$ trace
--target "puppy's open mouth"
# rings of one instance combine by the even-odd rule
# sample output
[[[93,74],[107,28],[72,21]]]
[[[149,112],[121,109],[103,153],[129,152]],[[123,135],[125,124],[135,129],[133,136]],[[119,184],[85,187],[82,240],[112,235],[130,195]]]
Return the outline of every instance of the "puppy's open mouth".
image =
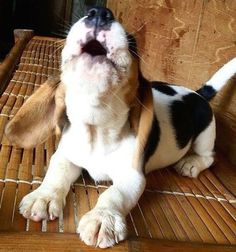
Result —
[[[95,40],[92,40],[90,41],[84,45],[82,49],[82,53],[87,53],[91,55],[92,56],[96,56],[101,55],[106,56],[107,52],[106,50],[99,41]]]

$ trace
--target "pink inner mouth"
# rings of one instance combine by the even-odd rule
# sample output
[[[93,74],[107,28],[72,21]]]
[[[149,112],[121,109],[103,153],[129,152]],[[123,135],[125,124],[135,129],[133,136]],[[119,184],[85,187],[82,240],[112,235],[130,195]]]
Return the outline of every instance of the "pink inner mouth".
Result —
[[[87,53],[91,55],[91,56],[95,56],[102,55],[106,56],[107,52],[106,50],[99,41],[95,40],[92,40],[90,41],[84,45],[82,49],[82,53]]]

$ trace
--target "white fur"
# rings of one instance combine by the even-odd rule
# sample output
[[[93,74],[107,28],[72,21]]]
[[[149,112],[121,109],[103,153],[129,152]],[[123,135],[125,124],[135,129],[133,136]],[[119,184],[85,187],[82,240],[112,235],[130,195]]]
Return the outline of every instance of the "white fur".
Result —
[[[199,174],[202,171],[211,166],[214,161],[214,148],[216,133],[215,120],[214,116],[213,119],[207,128],[199,134],[199,135],[195,140],[192,147],[195,154],[187,155],[186,156],[179,160],[175,166],[176,171],[181,175],[196,178]]]
[[[178,173],[184,176],[186,176],[196,178],[199,174],[202,171],[206,169],[211,166],[214,161],[214,148],[216,133],[215,120],[214,116],[213,119],[207,128],[203,131],[198,136],[193,143],[192,147],[194,152],[194,154],[186,155],[175,164],[175,168]]]
[[[87,244],[103,248],[112,246],[126,237],[126,230],[125,217],[136,204],[145,187],[145,178],[143,172],[132,166],[136,140],[134,133],[130,129],[128,118],[130,109],[124,101],[124,88],[130,73],[131,57],[128,51],[128,46],[125,32],[119,23],[113,22],[109,30],[99,32],[96,39],[104,43],[109,50],[108,58],[102,62],[95,61],[95,58],[88,54],[81,54],[82,44],[86,42],[87,34],[93,36],[94,32],[93,28],[87,28],[82,19],[74,25],[68,36],[62,55],[62,73],[61,77],[66,89],[66,95],[65,99],[67,114],[70,124],[64,131],[58,149],[52,158],[45,178],[41,186],[29,195],[25,196],[21,204],[20,210],[23,215],[36,221],[46,218],[53,219],[59,215],[63,208],[66,196],[70,186],[77,178],[81,171],[81,167],[85,168],[95,180],[113,180],[113,185],[102,194],[101,194],[95,207],[81,219],[78,229],[81,239]],[[188,89],[181,87],[174,87],[180,94],[173,96],[165,95],[157,91],[153,92],[155,112],[159,120],[161,131],[160,141],[154,154],[150,159],[146,167],[147,172],[175,163],[183,157],[191,147],[191,142],[183,149],[178,148],[170,118],[169,105],[173,100],[180,100],[182,95],[192,92]],[[179,168],[184,175],[197,176],[201,169],[199,162],[206,169],[211,163],[215,136],[215,120],[194,142],[194,146],[196,153],[195,157],[188,158],[188,166]],[[96,125],[96,135],[91,144],[91,134],[88,125]],[[112,89],[106,98],[105,103],[101,105],[101,97]],[[193,171],[192,165],[197,168]],[[115,68],[111,61],[115,64]]]
[[[217,91],[219,91],[226,83],[229,79],[235,75],[236,71],[236,58],[234,58],[228,62],[215,73],[206,83],[206,84],[211,86]]]
[[[77,167],[70,162],[65,158],[63,153],[58,149],[55,154],[51,158],[49,167],[45,177],[41,185],[34,191],[25,196],[21,202],[20,207],[20,213],[26,218],[30,218],[35,221],[39,221],[42,219],[48,219],[53,220],[59,216],[65,204],[65,200],[68,193],[71,185],[81,173],[81,169]]]
[[[66,45],[63,50],[62,53],[62,70],[66,70],[64,68],[65,64],[75,56],[80,54],[81,52],[81,47],[77,45],[79,44],[77,43],[85,43],[86,41],[86,34],[89,32],[93,32],[86,28],[83,21],[85,19],[83,18],[81,19],[73,25],[70,31],[66,40]],[[78,30],[80,31],[78,34]]]

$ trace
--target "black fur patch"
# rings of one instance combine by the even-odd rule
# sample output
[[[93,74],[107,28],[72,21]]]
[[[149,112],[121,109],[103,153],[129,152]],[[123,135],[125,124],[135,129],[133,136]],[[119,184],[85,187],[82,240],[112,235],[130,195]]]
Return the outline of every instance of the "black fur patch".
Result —
[[[161,131],[160,133],[160,128],[159,123],[154,111],[152,112],[154,113],[153,116],[152,127],[149,133],[149,134],[146,145],[145,144],[144,150],[143,167],[143,171],[145,174],[145,165],[148,161],[149,159],[154,153],[159,143],[160,137]],[[142,87],[144,87],[149,84],[147,78],[146,80],[140,71],[139,72],[139,81]]]
[[[203,87],[196,91],[196,92],[202,96],[207,100],[209,101],[211,99],[215,96],[217,92],[213,87],[208,85],[204,85]]]
[[[172,122],[175,130],[177,142],[180,148],[184,148],[192,138],[193,141],[210,123],[212,119],[213,114],[211,108],[206,100],[205,100],[200,96],[194,93],[189,94],[184,96],[182,101],[174,101],[171,105]]]
[[[153,88],[162,93],[170,96],[173,96],[178,93],[170,86],[167,83],[158,81],[153,81],[152,83],[151,81],[152,87]]]
[[[149,158],[153,155],[156,149],[160,139],[160,130],[159,123],[157,119],[155,114],[154,114],[151,131],[150,131],[146,145],[144,149],[144,165],[148,162]]]

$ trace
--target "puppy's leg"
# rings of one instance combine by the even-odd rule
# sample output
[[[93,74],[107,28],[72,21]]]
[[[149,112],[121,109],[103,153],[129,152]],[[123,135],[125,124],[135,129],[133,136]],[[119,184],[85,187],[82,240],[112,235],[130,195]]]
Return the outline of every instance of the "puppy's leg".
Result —
[[[190,155],[187,155],[178,162],[175,166],[176,171],[180,174],[184,176],[192,177],[196,178],[199,174],[202,171],[208,168],[214,161],[214,150],[213,152],[214,146],[216,133],[215,128],[215,121],[214,117],[212,121],[210,124],[195,140],[193,144],[193,148],[194,154]]]
[[[43,219],[48,219],[52,220],[59,216],[62,211],[65,204],[65,200],[71,185],[77,178],[80,174],[81,168],[74,165],[64,158],[62,154],[58,149],[55,154],[51,158],[48,170],[44,179],[42,183],[39,188],[25,196],[22,200],[20,204],[20,212],[25,218],[29,218],[35,221],[39,221]]]
[[[133,169],[122,175],[121,177],[118,173],[116,177],[113,181],[113,185],[107,189],[104,193],[101,194],[95,207],[91,211],[84,215],[80,221],[77,231],[80,235],[81,239],[88,245],[97,246],[101,248],[104,248],[112,246],[122,240],[126,238],[126,226],[125,217],[136,204],[143,191],[145,187],[145,179],[144,175]]]

